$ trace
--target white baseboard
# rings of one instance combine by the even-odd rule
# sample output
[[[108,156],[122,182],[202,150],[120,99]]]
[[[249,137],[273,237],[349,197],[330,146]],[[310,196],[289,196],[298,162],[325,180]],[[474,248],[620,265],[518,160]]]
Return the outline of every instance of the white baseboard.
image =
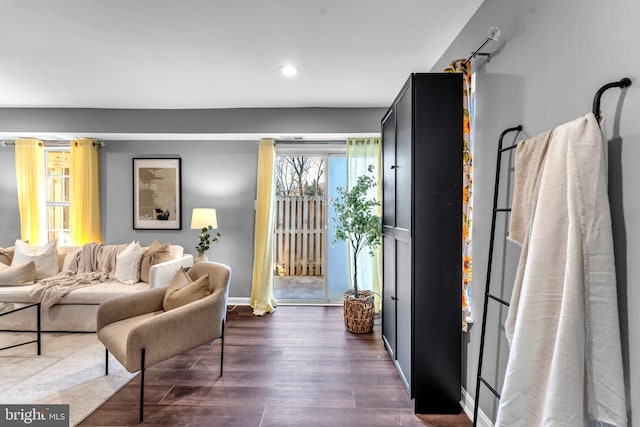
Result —
[[[228,306],[232,306],[236,305],[241,306],[249,306],[250,304],[250,297],[229,297],[227,303]]]
[[[473,416],[475,404],[474,398],[471,397],[463,387],[462,389],[462,401],[460,402],[463,409],[469,418],[469,419],[473,421]],[[490,418],[479,408],[478,413],[477,427],[494,427],[494,425]]]
[[[303,306],[342,306],[343,304],[341,300],[340,302],[328,303],[324,302],[320,303],[306,302],[278,302],[278,305],[284,306],[288,305]],[[229,297],[227,303],[228,306],[235,306],[233,305],[242,306],[250,306],[250,297]]]

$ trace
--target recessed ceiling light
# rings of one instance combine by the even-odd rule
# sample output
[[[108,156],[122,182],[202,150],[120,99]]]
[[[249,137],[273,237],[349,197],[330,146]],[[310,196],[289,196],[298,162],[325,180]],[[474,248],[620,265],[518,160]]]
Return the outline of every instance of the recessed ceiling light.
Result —
[[[293,77],[297,75],[299,70],[296,66],[288,64],[284,65],[279,68],[281,74],[287,77]]]

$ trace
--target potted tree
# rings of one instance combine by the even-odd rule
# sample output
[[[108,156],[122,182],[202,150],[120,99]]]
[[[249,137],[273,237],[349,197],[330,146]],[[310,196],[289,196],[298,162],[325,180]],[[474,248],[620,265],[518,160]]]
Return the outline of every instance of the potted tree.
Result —
[[[381,218],[375,214],[375,207],[380,206],[380,202],[368,196],[369,191],[377,185],[372,175],[364,174],[358,177],[355,185],[349,190],[342,187],[337,188],[338,196],[333,202],[333,207],[336,213],[335,222],[335,236],[333,242],[342,241],[349,242],[352,254],[353,272],[353,288],[345,292],[344,299],[344,320],[348,330],[355,333],[367,333],[373,330],[374,317],[375,313],[373,292],[368,290],[360,290],[358,284],[358,257],[363,250],[368,250],[371,257],[381,242]],[[370,165],[367,170],[371,174],[374,166]]]

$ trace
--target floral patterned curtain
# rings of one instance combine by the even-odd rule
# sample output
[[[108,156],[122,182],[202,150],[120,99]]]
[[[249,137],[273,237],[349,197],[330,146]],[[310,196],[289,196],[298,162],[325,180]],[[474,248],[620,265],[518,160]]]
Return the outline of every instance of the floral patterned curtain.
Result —
[[[463,267],[462,278],[462,331],[467,331],[468,324],[473,322],[470,303],[471,290],[470,285],[472,278],[472,229],[473,207],[473,171],[472,167],[473,147],[473,137],[472,126],[474,115],[474,97],[472,83],[471,63],[459,58],[451,63],[445,72],[463,73],[463,183],[462,226],[462,263]]]

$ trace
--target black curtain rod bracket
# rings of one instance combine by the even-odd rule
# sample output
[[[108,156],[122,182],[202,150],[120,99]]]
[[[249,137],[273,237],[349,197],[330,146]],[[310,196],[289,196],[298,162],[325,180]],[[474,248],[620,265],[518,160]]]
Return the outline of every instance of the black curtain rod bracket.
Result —
[[[622,89],[631,86],[632,82],[629,78],[625,77],[620,80],[620,81],[608,83],[603,86],[596,92],[593,103],[593,113],[597,120],[601,119],[600,118],[600,102],[602,94],[608,89],[617,87]]]
[[[463,65],[465,65],[478,55],[482,56],[491,57],[491,53],[485,53],[480,51],[485,45],[491,41],[498,41],[500,36],[501,30],[497,27],[491,27],[488,35],[481,45],[474,51],[470,55],[465,61],[464,59]]]

